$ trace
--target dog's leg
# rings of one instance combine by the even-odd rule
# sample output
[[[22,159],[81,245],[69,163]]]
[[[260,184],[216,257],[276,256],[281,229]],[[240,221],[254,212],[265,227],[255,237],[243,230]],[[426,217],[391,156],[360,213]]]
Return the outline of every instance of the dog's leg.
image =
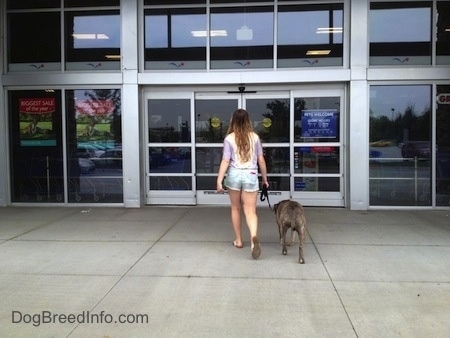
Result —
[[[296,233],[295,229],[291,228],[291,232],[290,241],[288,244],[289,246],[293,246],[295,242],[295,233]]]
[[[282,236],[281,240],[282,248],[282,253],[283,255],[287,255],[286,240],[286,235],[288,228],[286,225],[283,225]]]
[[[299,245],[299,264],[303,264],[305,263],[303,250],[304,242],[306,235],[306,226],[302,225],[301,227],[300,225],[300,230],[297,228],[298,233],[299,237],[300,244]]]
[[[278,226],[279,234],[279,241],[282,246],[282,226],[281,224],[277,222]]]

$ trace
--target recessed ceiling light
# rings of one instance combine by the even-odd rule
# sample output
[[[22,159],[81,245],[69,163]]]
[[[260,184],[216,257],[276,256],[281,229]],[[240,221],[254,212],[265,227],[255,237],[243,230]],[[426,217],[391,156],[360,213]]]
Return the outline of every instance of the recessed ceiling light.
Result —
[[[75,33],[77,34],[73,34],[74,39],[86,39],[90,40],[101,39],[109,39],[109,38],[106,34],[100,33],[101,34],[89,33]]]
[[[328,34],[332,33],[333,34],[337,34],[342,33],[343,29],[342,27],[318,27],[316,33],[319,34]]]
[[[228,35],[226,30],[211,30],[210,32],[210,36],[213,37],[224,37]],[[191,31],[191,35],[194,37],[206,37],[207,35],[207,31]]]
[[[332,50],[311,50],[307,51],[306,55],[329,55],[331,51]]]

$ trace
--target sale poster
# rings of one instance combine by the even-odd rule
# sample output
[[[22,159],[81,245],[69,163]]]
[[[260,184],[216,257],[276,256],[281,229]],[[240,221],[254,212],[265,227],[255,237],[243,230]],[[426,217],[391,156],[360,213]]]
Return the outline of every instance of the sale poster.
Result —
[[[105,141],[111,139],[111,128],[114,108],[114,104],[113,100],[107,99],[99,99],[97,100],[83,100],[77,101],[75,106],[77,125],[77,138],[78,142],[101,141]]]
[[[56,136],[53,130],[53,118],[52,114],[55,112],[56,106],[55,98],[20,98],[19,103],[20,144],[23,146],[56,146]]]

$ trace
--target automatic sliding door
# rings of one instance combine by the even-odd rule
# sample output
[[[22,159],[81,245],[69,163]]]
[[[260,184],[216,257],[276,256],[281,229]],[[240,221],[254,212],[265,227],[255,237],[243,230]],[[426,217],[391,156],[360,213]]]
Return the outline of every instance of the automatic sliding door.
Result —
[[[195,161],[197,196],[197,200],[198,204],[227,204],[229,201],[227,194],[220,194],[216,193],[216,180],[219,167],[222,158],[223,142],[227,132],[231,115],[239,106],[239,102],[240,96],[235,94],[212,95],[204,94],[196,94],[195,103]]]
[[[160,95],[155,94],[146,100],[147,122],[147,143],[146,164],[147,204],[196,204],[195,193],[195,183],[193,179],[191,131],[192,120],[191,107],[192,98],[188,97],[183,98],[178,95],[172,99],[167,92]]]
[[[306,205],[319,206],[344,206],[344,195],[342,133],[343,123],[341,113],[341,104],[343,97],[342,91],[334,91],[329,94],[318,95],[312,92],[294,93],[293,135],[294,141],[291,156],[292,188],[292,196]]]

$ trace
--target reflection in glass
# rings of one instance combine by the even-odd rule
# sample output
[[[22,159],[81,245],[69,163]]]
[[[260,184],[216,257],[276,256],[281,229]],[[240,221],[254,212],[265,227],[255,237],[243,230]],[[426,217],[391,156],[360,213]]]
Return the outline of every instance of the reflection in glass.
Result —
[[[450,65],[450,1],[437,1],[437,13],[438,11],[437,20],[437,29],[436,52],[436,63],[439,65]]]
[[[282,176],[288,174],[289,174],[290,157],[289,156],[289,148],[287,147],[279,148],[281,147],[264,147],[263,150],[267,168],[268,178],[271,190],[280,190],[289,191],[289,176]]]
[[[196,186],[197,190],[215,190],[216,188],[216,176],[197,176],[196,179]]]
[[[206,10],[201,8],[182,9],[178,8],[166,9],[145,10],[145,69],[206,69],[206,43],[207,39],[206,20]]]
[[[149,190],[160,190],[164,191],[171,190],[192,190],[192,178],[187,176],[186,177],[174,176],[151,176],[149,179],[149,185],[150,183]]]
[[[97,70],[104,69],[108,67],[115,69],[119,68],[121,35],[120,32],[120,16],[119,11],[95,11],[91,12],[66,12],[66,61],[69,63],[81,63],[79,64],[67,64],[66,69],[88,69]]]
[[[339,147],[321,146],[317,147],[298,147],[294,148],[293,161],[294,159],[294,173],[320,174],[338,174],[340,169],[339,154]]]
[[[93,90],[66,90],[67,116],[67,137],[69,202],[76,202],[123,203],[123,164],[121,118],[121,101],[120,90],[110,89],[95,89]]]
[[[191,135],[190,128],[190,99],[150,99],[148,102],[148,122],[149,142],[190,142]]]
[[[294,191],[299,191],[320,192],[340,192],[340,179],[337,177],[296,177],[294,180]]]
[[[431,86],[372,86],[370,90],[370,101],[369,166],[370,170],[369,175],[370,205],[431,205],[431,188],[430,184],[431,172]]]
[[[232,113],[237,109],[237,100],[233,99],[225,99],[221,100],[195,100],[195,138],[196,143],[222,143],[226,135]]]
[[[189,147],[150,147],[149,150],[149,163],[150,173],[191,173],[191,151]]]
[[[195,151],[196,151],[196,173],[201,173],[216,174],[218,171],[222,157],[222,148],[216,147],[215,148],[197,147]]]
[[[254,124],[254,129],[264,143],[268,142],[272,143],[281,142],[289,142],[289,112],[290,110],[289,99],[248,99],[246,102],[246,109],[249,113],[251,119]]]
[[[273,68],[273,6],[257,6],[255,7],[235,7],[211,8],[211,34],[210,38],[211,66],[212,69],[237,68]],[[213,36],[212,32],[221,32]]]
[[[438,96],[437,100],[436,121],[436,205],[441,206],[450,206],[450,103],[450,86],[440,85],[442,86],[437,86],[437,92]]]
[[[370,62],[371,65],[408,65],[431,64],[431,40],[432,2],[397,2],[389,3],[385,2],[379,3],[375,2],[371,2],[371,8],[369,16]]]
[[[278,67],[339,66],[343,64],[343,4],[328,4],[326,5],[307,5],[279,6],[278,17],[278,39],[277,43]]]

